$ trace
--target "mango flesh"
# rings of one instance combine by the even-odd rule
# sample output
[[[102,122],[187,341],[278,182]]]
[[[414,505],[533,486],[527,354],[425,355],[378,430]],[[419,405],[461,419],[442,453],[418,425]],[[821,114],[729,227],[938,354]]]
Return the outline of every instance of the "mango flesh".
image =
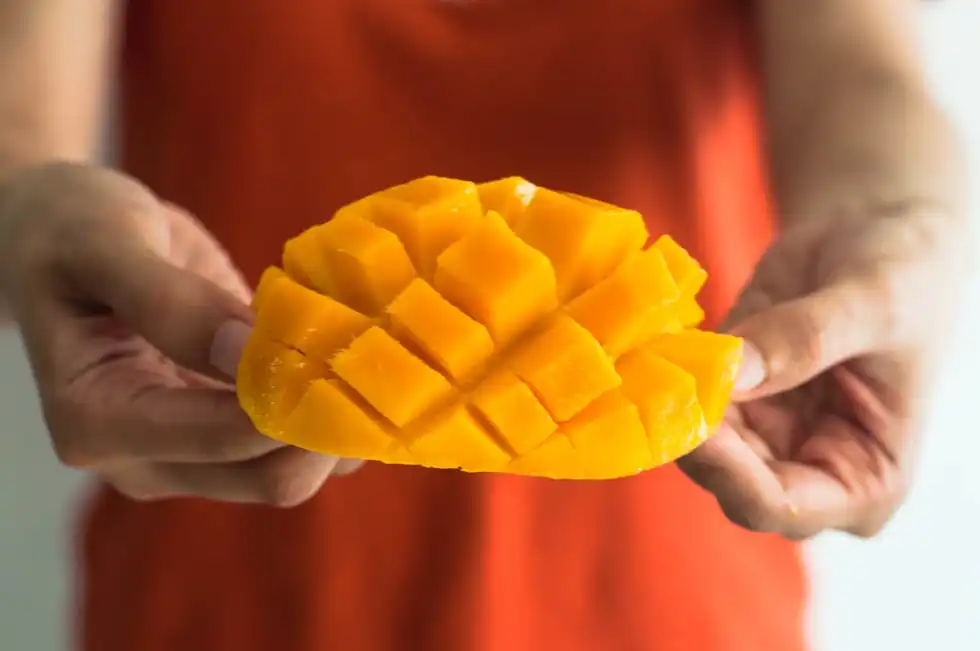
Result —
[[[705,271],[681,246],[665,235],[644,249],[648,234],[639,213],[576,195],[541,188],[517,176],[479,184],[453,179],[426,177],[379,192],[341,208],[330,222],[310,229],[286,243],[282,267],[271,267],[262,275],[253,303],[257,323],[240,362],[237,386],[240,403],[260,432],[285,443],[322,453],[398,464],[567,479],[606,479],[627,476],[673,461],[701,444],[715,430],[727,405],[742,353],[741,339],[694,329],[705,318],[696,296],[708,278]]]

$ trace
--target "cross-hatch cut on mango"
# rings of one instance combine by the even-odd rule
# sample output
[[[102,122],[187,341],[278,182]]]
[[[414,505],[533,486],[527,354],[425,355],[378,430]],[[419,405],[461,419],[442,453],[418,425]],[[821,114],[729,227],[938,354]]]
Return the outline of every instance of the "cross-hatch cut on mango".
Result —
[[[601,479],[632,475],[686,455],[708,437],[722,419],[743,350],[739,338],[695,329],[705,317],[695,298],[708,275],[686,251],[665,235],[647,247],[648,233],[639,213],[583,197],[541,188],[517,177],[480,184],[445,178],[425,177],[378,193],[341,208],[330,222],[312,228],[286,243],[282,268],[271,267],[262,275],[254,300],[257,322],[240,364],[237,386],[240,402],[260,432],[290,445],[336,456],[477,472],[500,472],[556,478]]]

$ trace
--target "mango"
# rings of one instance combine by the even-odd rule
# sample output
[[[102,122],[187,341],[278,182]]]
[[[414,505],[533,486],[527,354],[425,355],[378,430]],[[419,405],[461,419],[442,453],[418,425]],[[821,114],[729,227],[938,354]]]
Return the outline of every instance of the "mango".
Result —
[[[696,448],[716,430],[728,403],[743,350],[739,338],[697,329],[705,315],[696,298],[709,276],[703,267],[670,236],[661,236],[651,245],[641,214],[594,199],[540,187],[518,176],[482,183],[428,176],[384,190],[340,208],[331,221],[313,227],[285,243],[283,262],[263,273],[253,303],[257,323],[241,359],[236,386],[241,405],[259,432],[293,446],[338,456],[443,469],[528,475],[556,479],[600,480],[633,475],[670,462]]]

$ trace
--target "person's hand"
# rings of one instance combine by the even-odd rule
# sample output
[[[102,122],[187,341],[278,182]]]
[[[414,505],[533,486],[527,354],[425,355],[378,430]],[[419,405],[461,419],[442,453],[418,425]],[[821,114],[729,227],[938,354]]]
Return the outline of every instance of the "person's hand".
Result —
[[[112,172],[82,166],[59,165],[29,170],[13,181],[0,212],[0,274],[11,312],[20,328],[58,459],[70,466],[94,470],[122,492],[136,499],[188,496],[289,506],[310,498],[332,473],[351,471],[358,464],[281,445],[257,433],[238,404],[232,385],[237,361],[252,320],[249,289],[217,242],[189,214],[159,201],[140,184]]]
[[[970,241],[963,221],[928,207],[904,206],[816,219],[789,226],[766,253],[727,321],[728,330],[745,338],[746,352],[731,409],[716,435],[678,463],[689,476],[713,494],[729,519],[751,530],[777,532],[798,540],[832,528],[867,537],[879,532],[904,499],[913,465],[924,409],[965,278],[966,243]]]

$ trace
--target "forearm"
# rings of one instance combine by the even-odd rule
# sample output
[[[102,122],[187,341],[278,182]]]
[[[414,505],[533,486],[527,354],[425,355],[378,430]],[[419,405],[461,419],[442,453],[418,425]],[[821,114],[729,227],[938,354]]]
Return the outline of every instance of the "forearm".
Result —
[[[848,209],[841,201],[862,202],[853,208],[886,212],[911,203],[949,215],[965,216],[966,185],[964,156],[952,126],[927,89],[911,27],[916,9],[911,0],[849,0],[846,7],[841,0],[807,3],[765,0],[761,10],[764,29],[766,96],[772,180],[782,220],[791,221]],[[808,22],[798,15],[805,4],[816,14]],[[892,13],[875,16],[875,5]],[[861,197],[854,197],[854,187],[866,188]],[[834,191],[846,185],[848,193]]]
[[[798,126],[793,138],[773,141],[771,151],[772,175],[777,202],[783,220],[804,219],[809,214],[832,214],[835,208],[827,203],[843,200],[842,194],[834,191],[839,186],[866,188],[865,196],[855,199],[875,205],[867,207],[888,212],[902,204],[915,203],[953,215],[964,216],[966,187],[964,157],[953,129],[946,117],[926,91],[901,78],[878,72],[843,71],[822,81],[822,92]]]
[[[81,161],[90,159],[96,151],[100,125],[104,111],[116,20],[116,3],[112,0],[0,0],[0,220],[3,216],[8,187],[19,171],[31,166],[53,161]],[[0,323],[4,317],[3,279],[0,277]]]

